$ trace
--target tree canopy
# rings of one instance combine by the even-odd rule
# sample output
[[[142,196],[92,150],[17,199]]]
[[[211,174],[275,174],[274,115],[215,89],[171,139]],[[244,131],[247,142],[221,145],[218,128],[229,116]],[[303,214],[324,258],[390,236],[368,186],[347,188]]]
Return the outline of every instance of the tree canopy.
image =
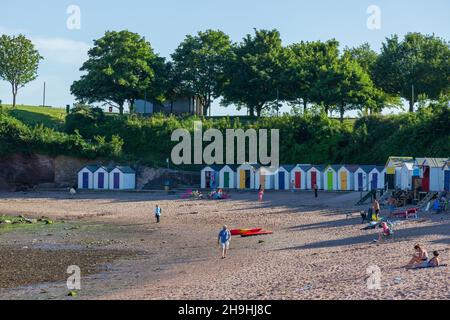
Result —
[[[79,101],[88,103],[105,102],[117,107],[122,115],[124,108],[124,104],[128,101],[132,107],[136,99],[147,97],[148,99],[159,100],[163,98],[166,66],[163,59],[154,53],[150,43],[138,34],[127,31],[109,31],[101,38],[94,41],[94,47],[88,51],[89,58],[83,65],[80,70],[87,73],[71,85],[71,91]]]
[[[414,105],[418,100],[419,94],[424,94],[430,99],[434,100],[438,99],[440,94],[450,92],[450,44],[444,40],[432,35],[423,35],[419,33],[408,33],[402,42],[397,35],[386,39],[382,46],[382,50],[374,67],[374,80],[378,87],[391,94],[397,94],[409,102],[409,111],[414,112]]]
[[[43,59],[35,48],[32,42],[23,35],[14,36],[2,35],[0,38],[0,78],[10,83],[13,97],[13,107],[15,107],[18,90],[37,78],[37,72],[40,60]]]

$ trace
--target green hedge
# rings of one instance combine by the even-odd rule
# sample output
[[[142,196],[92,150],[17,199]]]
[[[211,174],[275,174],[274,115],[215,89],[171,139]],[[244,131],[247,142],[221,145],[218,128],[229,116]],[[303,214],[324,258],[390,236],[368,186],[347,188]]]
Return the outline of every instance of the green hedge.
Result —
[[[450,156],[450,110],[446,108],[435,110],[425,109],[413,114],[404,114],[388,116],[371,116],[341,123],[337,120],[321,115],[267,117],[248,121],[228,117],[203,119],[204,130],[214,127],[224,132],[228,128],[257,129],[261,128],[268,129],[276,128],[280,130],[280,162],[285,163],[338,163],[383,164],[390,155],[445,157]],[[66,118],[65,132],[59,132],[42,126],[30,127],[4,113],[0,115],[0,153],[4,154],[19,151],[38,152],[53,155],[62,154],[89,158],[104,157],[149,165],[164,166],[166,158],[170,158],[171,150],[175,144],[170,139],[172,132],[181,127],[193,132],[193,123],[201,118],[193,117],[180,118],[171,116],[156,115],[150,118],[142,118],[135,116],[105,116],[97,111],[90,113],[83,109],[81,113],[70,115]]]

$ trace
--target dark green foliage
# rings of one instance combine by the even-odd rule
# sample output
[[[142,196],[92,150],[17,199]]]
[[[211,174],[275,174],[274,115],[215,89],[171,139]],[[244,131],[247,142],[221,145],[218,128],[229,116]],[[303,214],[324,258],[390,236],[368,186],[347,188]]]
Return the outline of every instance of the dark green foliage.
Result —
[[[388,116],[368,116],[355,120],[347,120],[342,123],[338,120],[328,118],[325,114],[296,116],[249,118],[231,117],[220,117],[203,119],[203,129],[216,128],[225,133],[226,129],[235,128],[250,129],[280,129],[280,162],[285,163],[331,163],[384,164],[388,156],[415,156],[446,157],[450,156],[450,111],[447,105],[442,104],[421,108],[417,113]],[[95,158],[100,157],[155,166],[165,166],[165,162],[176,143],[171,141],[171,135],[174,130],[184,128],[193,133],[193,122],[202,119],[197,117],[178,118],[159,115],[149,118],[142,118],[135,116],[106,116],[95,110],[88,110],[84,107],[78,107],[68,117],[66,128],[71,127],[70,132],[62,133],[42,126],[30,127],[4,113],[0,114],[0,155],[16,152],[34,152],[55,155],[63,154],[79,157]]]
[[[68,134],[51,129],[40,125],[33,127],[27,126],[20,121],[2,112],[0,115],[0,155],[10,154],[16,152],[31,152],[47,154],[52,156],[61,155],[67,155],[76,157],[89,158],[93,159],[98,158],[119,158],[121,154],[123,142],[118,136],[114,135],[108,140],[100,136],[95,136],[90,140],[84,139],[76,130],[74,134]]]

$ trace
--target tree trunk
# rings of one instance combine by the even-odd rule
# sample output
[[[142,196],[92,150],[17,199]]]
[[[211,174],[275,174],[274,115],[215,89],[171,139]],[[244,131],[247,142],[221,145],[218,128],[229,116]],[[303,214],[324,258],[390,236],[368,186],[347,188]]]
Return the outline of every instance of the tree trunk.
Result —
[[[255,108],[252,106],[250,106],[249,109],[249,115],[250,117],[254,117],[255,115]]]
[[[305,99],[303,99],[303,110],[304,108],[303,112],[306,113],[307,111],[307,100]]]
[[[345,105],[341,104],[340,109],[340,122],[343,123],[344,121],[344,112],[345,114],[344,106]]]
[[[414,111],[414,101],[410,100],[409,103],[409,112],[413,113]]]
[[[325,113],[328,117],[329,109],[330,109],[329,106],[325,105],[324,108]]]
[[[12,84],[12,89],[13,99],[12,108],[15,108],[16,106],[16,102],[17,92],[18,90],[16,85],[14,84]]]
[[[122,115],[124,114],[124,102],[123,102],[119,104],[119,114]]]

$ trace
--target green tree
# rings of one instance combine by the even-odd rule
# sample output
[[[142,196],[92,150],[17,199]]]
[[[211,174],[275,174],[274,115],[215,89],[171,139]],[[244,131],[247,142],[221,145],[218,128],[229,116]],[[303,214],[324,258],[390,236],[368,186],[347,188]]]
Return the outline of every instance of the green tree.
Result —
[[[94,47],[88,51],[89,58],[79,70],[87,73],[71,85],[71,92],[80,101],[84,103],[106,102],[119,109],[121,115],[124,111],[124,105],[127,100],[132,107],[135,100],[145,97],[149,100],[163,100],[165,63],[164,59],[155,54],[150,43],[138,34],[127,31],[109,31],[101,38],[94,41]]]
[[[374,86],[372,89],[370,98],[363,107],[363,111],[365,115],[379,113],[386,107],[393,108],[398,108],[401,104],[401,102],[397,95],[392,95],[385,92],[380,88]],[[343,51],[351,57],[351,59],[355,60],[370,77],[373,83],[374,77],[375,79],[374,72],[378,58],[378,54],[372,49],[368,43],[364,43],[363,45],[353,48],[347,48]]]
[[[198,98],[203,110],[203,115],[208,115],[212,101],[219,96],[219,88],[223,73],[223,67],[226,60],[228,60],[231,54],[231,41],[228,35],[221,31],[207,30],[204,32],[200,32],[195,36],[188,35],[175,51],[172,55],[174,73],[177,75],[182,91]]]
[[[40,60],[43,59],[35,48],[32,42],[23,35],[14,36],[2,35],[0,38],[0,78],[10,83],[13,97],[13,109],[16,105],[16,101],[18,90],[37,78],[37,72]]]
[[[322,89],[326,91],[326,101],[334,107],[340,114],[340,121],[343,122],[345,112],[348,111],[362,108],[368,103],[370,103],[374,93],[374,88],[370,77],[357,62],[348,53],[344,53],[340,58],[338,63],[334,67],[332,76],[329,77],[328,85],[330,85],[328,89],[324,88]]]
[[[339,44],[335,39],[325,42],[318,41],[314,42],[303,42],[289,46],[286,50],[288,58],[284,59],[287,65],[283,70],[283,74],[282,78],[283,84],[283,96],[286,100],[297,104],[302,103],[304,113],[307,109],[308,103],[321,103],[324,99],[323,90],[327,90],[326,85],[326,81],[339,58]],[[316,94],[313,93],[316,89]]]
[[[228,61],[225,67],[224,78],[222,89],[222,93],[223,99],[221,104],[225,106],[232,104],[236,105],[238,109],[243,107],[248,108],[250,116],[256,115],[259,117],[264,109],[269,108],[275,104],[270,102],[277,100],[278,94],[281,90],[281,75],[283,68],[283,47],[279,32],[276,30],[255,30],[255,36],[247,35],[242,42],[234,47],[232,58]]]
[[[433,35],[425,35],[418,33],[408,33],[402,41],[395,35],[387,39],[383,44],[381,53],[374,68],[374,80],[377,86],[390,94],[396,94],[409,101],[409,111],[414,113],[414,105],[418,100],[418,95],[425,94],[430,100],[437,100],[441,93],[448,93],[450,90],[450,47],[448,42]]]

